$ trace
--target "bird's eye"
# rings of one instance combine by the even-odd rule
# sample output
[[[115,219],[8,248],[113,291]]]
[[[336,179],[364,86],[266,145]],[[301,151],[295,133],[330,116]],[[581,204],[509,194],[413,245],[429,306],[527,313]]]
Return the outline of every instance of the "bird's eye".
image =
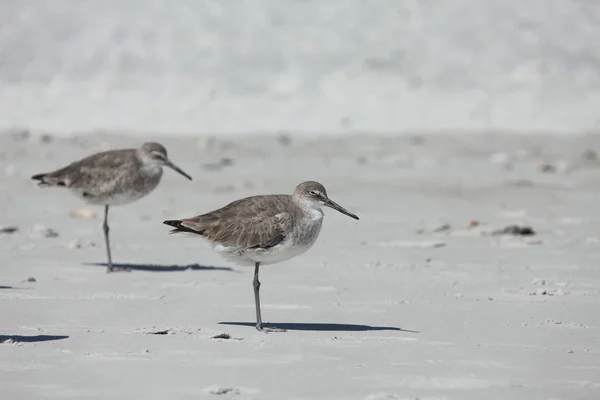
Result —
[[[312,190],[308,192],[312,195],[317,195],[317,192],[313,190]]]

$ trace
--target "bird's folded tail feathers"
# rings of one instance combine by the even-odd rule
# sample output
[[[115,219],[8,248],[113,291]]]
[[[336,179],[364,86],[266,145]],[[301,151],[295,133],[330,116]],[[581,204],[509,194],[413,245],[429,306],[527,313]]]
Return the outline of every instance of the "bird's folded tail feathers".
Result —
[[[38,183],[39,186],[67,186],[67,182],[61,178],[59,177],[53,176],[52,174],[48,173],[43,173],[41,174],[33,175],[31,179],[40,181]]]
[[[169,234],[174,234],[189,233],[193,234],[202,235],[203,231],[196,230],[190,227],[189,224],[186,224],[187,221],[185,219],[181,220],[167,220],[162,222],[165,224],[176,228],[169,231]]]

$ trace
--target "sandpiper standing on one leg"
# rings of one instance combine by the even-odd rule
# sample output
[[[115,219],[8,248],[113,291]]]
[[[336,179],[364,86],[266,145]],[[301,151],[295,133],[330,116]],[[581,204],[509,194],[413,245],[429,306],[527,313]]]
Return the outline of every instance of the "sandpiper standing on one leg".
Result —
[[[189,233],[201,235],[211,243],[215,251],[229,259],[243,265],[253,265],[255,269],[253,282],[256,314],[256,329],[262,332],[263,326],[261,316],[258,273],[260,264],[274,264],[290,259],[307,251],[315,242],[320,232],[324,215],[321,206],[327,206],[355,219],[359,218],[328,198],[326,190],[322,184],[312,181],[299,184],[292,195],[266,195],[249,197],[235,201],[220,209],[188,219],[163,221],[174,228],[170,233]]]
[[[127,149],[113,150],[94,154],[53,172],[34,175],[32,179],[40,181],[39,186],[54,186],[65,187],[88,203],[96,205],[104,205],[104,216],[103,229],[108,261],[107,272],[118,270],[113,267],[110,248],[108,219],[108,210],[110,205],[121,205],[133,202],[145,196],[155,189],[161,180],[163,171],[162,167],[166,165],[192,181],[192,178],[169,160],[164,146],[155,142],[147,142],[137,149]]]

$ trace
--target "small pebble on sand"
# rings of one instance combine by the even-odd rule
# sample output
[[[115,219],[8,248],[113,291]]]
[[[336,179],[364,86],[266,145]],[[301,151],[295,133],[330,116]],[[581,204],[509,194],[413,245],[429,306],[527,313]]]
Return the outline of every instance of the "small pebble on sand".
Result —
[[[42,143],[43,143],[47,144],[52,142],[53,140],[53,136],[49,134],[41,134],[40,136],[39,134],[38,140]]]
[[[585,161],[597,161],[598,159],[598,155],[596,151],[592,149],[587,149],[581,154],[581,158]]]
[[[94,219],[98,216],[97,215],[93,210],[87,209],[79,209],[71,211],[70,215],[72,218],[83,219]]]
[[[555,166],[547,162],[543,161],[539,163],[538,168],[541,172],[546,173],[555,173],[557,169]]]
[[[214,336],[212,336],[212,339],[231,339],[231,336],[229,334],[225,333],[222,333]]]
[[[224,388],[217,385],[213,385],[204,389],[204,392],[209,394],[216,395],[237,394],[241,393],[238,389],[232,388]]]
[[[282,133],[283,134],[279,134],[277,138],[277,142],[282,146],[288,146],[291,144],[292,140],[290,136]]]
[[[35,225],[34,224],[32,236],[36,237],[53,238],[58,237],[59,233],[51,228],[49,228],[43,225],[39,224]]]
[[[537,234],[531,227],[527,226],[511,225],[505,226],[505,228],[493,231],[491,235],[503,235],[526,236],[532,236]]]
[[[449,224],[444,224],[434,228],[432,232],[437,233],[450,231],[451,229],[451,225]]]
[[[65,247],[72,250],[75,249],[94,247],[96,246],[95,242],[89,240],[73,239],[65,244]]]
[[[173,335],[176,333],[172,330],[167,328],[168,329],[154,330],[150,330],[143,332],[143,334],[148,335]]]
[[[14,233],[18,231],[18,227],[16,226],[0,226],[0,234],[10,234]]]

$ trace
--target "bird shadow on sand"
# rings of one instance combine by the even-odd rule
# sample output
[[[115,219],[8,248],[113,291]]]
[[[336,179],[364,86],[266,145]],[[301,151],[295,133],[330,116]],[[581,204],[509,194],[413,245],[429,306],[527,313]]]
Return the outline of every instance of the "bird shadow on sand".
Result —
[[[411,333],[421,333],[417,331],[402,329],[398,327],[378,326],[373,326],[357,324],[318,323],[266,323],[262,325],[267,328],[275,328],[284,329],[290,331],[314,331],[337,332],[379,331],[395,331]],[[218,324],[228,325],[243,326],[255,328],[255,322],[221,322]]]
[[[158,272],[180,272],[189,270],[196,271],[226,271],[235,272],[232,268],[228,267],[210,266],[206,266],[197,264],[181,265],[174,265],[135,263],[113,263],[113,267],[117,269],[135,271]],[[107,268],[107,263],[84,263],[84,265],[89,265]]]
[[[36,335],[32,336],[12,335],[0,335],[0,343],[4,343],[6,341],[10,340],[13,342],[28,343],[32,343],[61,340],[69,338],[69,336],[63,335]]]
[[[33,288],[29,287],[21,287],[6,285],[0,285],[0,290],[19,290],[23,291],[24,290],[33,290]]]

